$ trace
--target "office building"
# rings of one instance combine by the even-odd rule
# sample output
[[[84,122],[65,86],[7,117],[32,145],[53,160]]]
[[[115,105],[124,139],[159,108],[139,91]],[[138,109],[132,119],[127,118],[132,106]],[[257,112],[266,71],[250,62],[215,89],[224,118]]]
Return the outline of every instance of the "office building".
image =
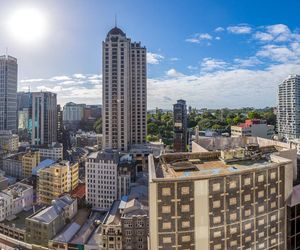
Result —
[[[79,147],[92,147],[96,146],[99,150],[102,149],[102,136],[101,134],[97,134],[93,132],[79,132],[81,133],[76,133],[75,140],[76,138],[76,146]]]
[[[11,154],[4,157],[2,161],[2,169],[5,173],[5,175],[19,179],[19,180],[23,178],[23,165],[22,161],[23,157],[26,153],[25,152],[21,152],[19,153]]]
[[[279,85],[278,96],[277,121],[278,134],[280,138],[289,139],[295,139],[300,137],[300,75],[291,75],[286,79]]]
[[[2,130],[1,132],[0,130],[0,150],[2,150],[8,152],[14,152],[18,151],[19,143],[19,136],[15,134],[14,134],[10,131],[6,130]]]
[[[142,47],[140,43],[133,43],[120,28],[115,27],[109,31],[103,45],[103,68],[102,72],[103,76],[103,90],[102,94],[103,106],[102,110],[103,146],[104,149],[117,149],[123,151],[127,151],[129,145],[134,144],[143,144],[146,140],[146,132],[147,92],[146,59],[146,48]]]
[[[108,211],[114,200],[118,199],[117,173],[119,160],[119,155],[117,152],[109,151],[99,151],[90,154],[87,159],[85,168],[86,186],[86,200],[87,204],[91,204],[95,208],[103,210]]]
[[[294,164],[293,160],[283,157],[284,153],[289,156],[290,150],[276,146],[264,146],[257,144],[246,144],[245,146],[217,151],[188,153],[165,154],[160,157],[158,165],[154,164],[154,158],[150,157],[149,164],[150,244],[150,249],[171,249],[175,248],[186,249],[287,249],[287,237],[286,203],[292,192]]]
[[[270,139],[274,136],[274,126],[272,125],[268,125],[266,121],[265,120],[257,119],[248,119],[244,122],[234,126],[231,126],[231,136],[233,137],[246,136],[252,136]]]
[[[178,100],[176,104],[173,105],[174,127],[174,152],[183,152],[187,151],[188,140],[187,137],[188,133],[187,128],[187,109],[185,100]]]
[[[16,117],[17,111],[17,90],[18,72],[18,68],[17,59],[13,57],[6,55],[2,55],[4,56],[0,56],[0,130],[10,130],[16,132],[17,121]]]
[[[52,142],[57,142],[57,97],[55,93],[47,92],[32,92],[32,108],[31,131],[31,141],[32,145],[48,145],[54,143]]]
[[[75,189],[78,185],[78,173],[79,163],[71,163],[67,161],[60,161],[62,162],[55,163],[47,167],[41,169],[37,171],[37,190],[38,202],[44,204],[51,204],[51,201],[60,197],[62,194],[70,192]]]

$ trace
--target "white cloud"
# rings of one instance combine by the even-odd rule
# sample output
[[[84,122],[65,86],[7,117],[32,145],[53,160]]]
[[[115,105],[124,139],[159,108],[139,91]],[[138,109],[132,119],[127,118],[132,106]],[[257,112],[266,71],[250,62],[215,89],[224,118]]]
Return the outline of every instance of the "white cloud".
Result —
[[[51,81],[64,81],[71,80],[71,77],[63,75],[64,76],[55,76],[49,79]]]
[[[150,64],[159,64],[164,58],[165,57],[159,54],[148,52],[147,55],[147,63]]]
[[[221,37],[218,36],[214,38],[217,40],[221,40]]]
[[[175,57],[171,58],[170,57],[170,61],[176,62],[174,61],[179,61],[179,58]]]
[[[184,41],[188,42],[193,43],[201,43],[201,41],[208,41],[213,39],[213,38],[210,34],[206,33],[199,34],[197,33],[192,36],[194,37],[188,38]],[[210,45],[210,43],[207,44]]]
[[[252,32],[252,28],[250,26],[246,25],[238,25],[236,26],[231,26],[227,27],[227,31],[230,33],[237,34],[248,34]]]
[[[198,67],[190,65],[186,67],[190,70],[197,70],[198,68]]]
[[[239,68],[242,67],[242,68],[246,67],[246,68],[255,66],[263,63],[258,59],[259,58],[253,56],[253,57],[248,58],[244,59],[237,58],[233,60],[236,65],[234,66]]]
[[[226,30],[222,27],[218,27],[213,31],[218,32],[222,32]]]
[[[84,79],[87,77],[85,75],[77,73],[78,74],[75,74],[72,76],[78,79]]]
[[[166,75],[170,77],[175,77],[176,78],[184,76],[185,75],[177,71],[173,68],[171,69],[167,71],[166,70]]]
[[[264,45],[256,54],[257,56],[270,59],[274,61],[281,62],[286,62],[297,59],[297,56],[299,56],[299,51],[294,51],[287,47],[288,46],[282,46],[276,45],[270,44],[272,45]]]
[[[228,64],[224,61],[219,59],[209,58],[204,58],[201,63],[201,70],[204,72],[219,70],[221,70],[225,69]]]
[[[270,34],[268,33],[257,31],[259,32],[257,32],[253,35],[254,39],[262,41],[269,41],[273,40],[274,37]]]

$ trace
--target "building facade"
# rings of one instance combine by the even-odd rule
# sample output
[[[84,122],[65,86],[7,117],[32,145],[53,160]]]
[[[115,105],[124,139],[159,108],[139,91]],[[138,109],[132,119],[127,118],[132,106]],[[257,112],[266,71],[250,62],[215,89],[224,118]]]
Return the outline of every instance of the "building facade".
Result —
[[[287,249],[286,230],[286,202],[292,193],[293,164],[291,160],[278,156],[272,147],[259,147],[254,146],[230,151],[167,154],[161,156],[160,163],[155,170],[154,157],[150,157],[149,175],[150,233],[150,249],[220,249]]]
[[[19,136],[16,134],[14,134],[10,131],[6,130],[2,130],[1,132],[0,130],[0,149],[7,152],[15,152],[18,150],[19,144]]]
[[[42,160],[47,159],[51,159],[55,161],[62,159],[63,159],[63,145],[60,143],[52,143],[50,146],[46,145],[39,147],[35,148],[39,150],[40,154]]]
[[[188,140],[187,137],[188,133],[187,128],[187,109],[185,100],[178,100],[176,104],[173,105],[174,127],[174,152],[183,152],[187,151]]]
[[[109,31],[103,45],[103,104],[102,113],[103,145],[104,149],[117,149],[123,151],[127,151],[129,144],[143,144],[146,140],[146,125],[147,99],[146,52],[146,48],[142,47],[140,43],[131,43],[131,41],[121,29],[115,27]]]
[[[300,75],[291,75],[279,85],[278,94],[277,122],[277,126],[278,132],[279,137],[287,139],[294,139],[299,138],[300,134]]]
[[[274,136],[275,131],[274,130],[274,126],[272,125],[268,125],[266,121],[264,120],[257,119],[253,119],[251,120],[249,119],[242,123],[235,126],[231,126],[231,136],[233,137],[246,136],[252,136],[265,138],[270,139]]]
[[[40,152],[38,151],[31,151],[33,152],[29,152],[22,156],[22,172],[23,178],[28,178],[32,176],[32,169],[36,167],[37,167],[40,162]]]
[[[118,185],[117,174],[119,159],[119,155],[117,152],[109,151],[100,151],[91,154],[88,156],[85,167],[86,187],[86,202],[91,205],[95,208],[108,211],[113,202],[117,199],[118,195]]]
[[[16,133],[17,125],[17,121],[16,117],[17,109],[17,90],[18,72],[18,68],[17,59],[7,55],[3,55],[5,56],[0,56],[0,130],[10,130]]]
[[[31,123],[31,141],[32,145],[48,145],[54,143],[52,142],[57,142],[57,96],[55,93],[47,92],[32,92],[32,111],[31,118],[32,116]]]
[[[78,186],[78,171],[79,163],[72,163],[65,161],[60,161],[62,162],[52,164],[48,167],[38,170],[37,175],[37,194],[39,203],[46,204],[51,204],[52,200],[58,199],[62,194],[70,192]]]

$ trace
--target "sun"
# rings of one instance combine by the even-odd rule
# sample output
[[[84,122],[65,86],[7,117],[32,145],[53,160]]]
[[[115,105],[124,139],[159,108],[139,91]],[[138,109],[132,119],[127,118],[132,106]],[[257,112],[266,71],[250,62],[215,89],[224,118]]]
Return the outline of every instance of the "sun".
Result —
[[[32,43],[37,42],[44,38],[47,32],[47,24],[45,15],[37,9],[33,8],[22,8],[16,10],[8,17],[7,26],[8,30],[14,38],[20,42],[28,43]]]

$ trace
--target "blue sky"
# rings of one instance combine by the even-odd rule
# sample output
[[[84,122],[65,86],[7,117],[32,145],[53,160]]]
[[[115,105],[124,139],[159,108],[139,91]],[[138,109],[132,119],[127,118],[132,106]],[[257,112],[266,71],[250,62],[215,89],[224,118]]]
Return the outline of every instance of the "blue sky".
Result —
[[[199,108],[240,107],[248,106],[261,107],[276,105],[276,93],[278,84],[290,74],[300,74],[300,18],[299,13],[300,1],[219,0],[196,0],[192,1],[174,0],[118,0],[52,0],[34,1],[0,0],[0,53],[4,53],[7,46],[10,54],[19,59],[19,90],[25,90],[30,86],[31,90],[50,90],[58,93],[59,102],[63,104],[68,101],[92,103],[101,103],[101,43],[114,23],[114,15],[118,15],[118,24],[133,41],[141,41],[148,49],[148,107],[171,108],[173,103],[179,98],[186,99],[188,104]],[[15,39],[7,28],[7,20],[14,11],[28,6],[37,9],[45,16],[47,23],[47,30],[44,38],[33,44],[25,44],[19,39]]]

